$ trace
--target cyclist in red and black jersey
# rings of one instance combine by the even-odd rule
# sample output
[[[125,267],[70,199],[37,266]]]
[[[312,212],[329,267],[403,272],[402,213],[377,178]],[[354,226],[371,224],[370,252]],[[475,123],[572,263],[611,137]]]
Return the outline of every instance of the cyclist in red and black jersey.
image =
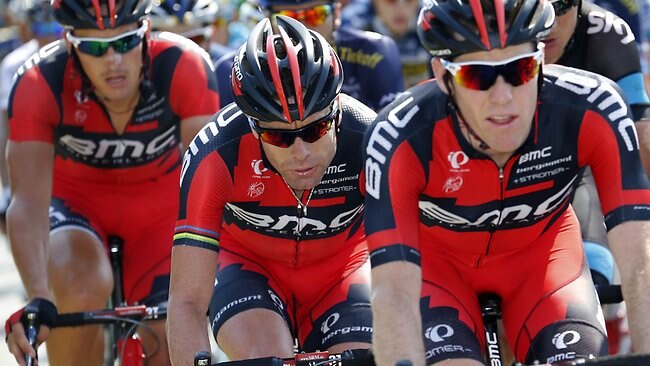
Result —
[[[293,357],[295,337],[301,350],[340,352],[347,349],[370,347],[372,329],[369,296],[370,267],[362,220],[364,206],[361,149],[364,133],[376,114],[357,100],[340,93],[343,77],[340,60],[324,38],[292,18],[280,16],[258,22],[238,52],[232,70],[234,103],[223,108],[192,142],[184,157],[181,178],[181,202],[173,249],[168,324],[171,357],[175,364],[190,365],[195,352],[209,348],[205,325],[205,310],[209,305],[212,330],[219,346],[231,360],[269,356]],[[216,273],[217,283],[212,292]]]
[[[477,295],[492,292],[501,297],[505,333],[517,359],[528,364],[538,361],[545,363],[581,356],[607,354],[603,319],[585,261],[579,225],[569,202],[584,169],[591,166],[601,200],[611,246],[616,260],[626,264],[620,268],[624,295],[627,301],[633,342],[637,352],[650,352],[650,320],[645,313],[650,300],[647,285],[650,281],[650,186],[639,157],[639,145],[629,108],[616,85],[600,75],[560,66],[542,67],[543,45],[537,43],[552,27],[554,14],[551,3],[543,0],[428,1],[421,11],[418,26],[421,41],[434,56],[432,64],[436,79],[416,86],[381,111],[366,137],[366,199],[365,224],[372,263],[373,349],[378,366],[393,365],[399,359],[411,359],[416,366],[442,362],[446,365],[484,365],[482,346],[486,345]]]
[[[67,28],[66,40],[46,45],[21,68],[11,94],[9,112],[10,129],[8,158],[13,196],[7,215],[13,255],[32,304],[38,306],[42,323],[49,326],[57,311],[69,312],[104,308],[113,288],[113,278],[105,244],[110,235],[123,238],[123,288],[126,301],[153,304],[166,301],[169,280],[170,258],[175,216],[178,209],[178,181],[181,163],[181,144],[187,144],[217,110],[216,81],[207,55],[191,42],[184,44],[149,37],[147,17],[152,5],[149,0],[59,0],[53,2],[54,17]],[[49,360],[52,365],[101,364],[103,355],[102,327],[94,326],[75,329],[56,329],[48,336],[47,327],[43,327],[39,341],[47,340]],[[161,342],[145,332],[141,334],[145,351],[151,352],[158,346],[158,352],[148,360],[148,364],[162,365],[169,364],[163,321],[151,323]],[[20,323],[21,309],[7,321],[9,349],[19,360],[25,353],[36,354],[27,343]]]

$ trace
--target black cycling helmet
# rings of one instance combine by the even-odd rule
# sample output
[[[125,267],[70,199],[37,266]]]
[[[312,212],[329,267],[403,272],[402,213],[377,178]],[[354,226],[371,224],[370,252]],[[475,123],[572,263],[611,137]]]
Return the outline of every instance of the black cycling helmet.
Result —
[[[554,21],[554,13],[552,3],[546,0],[425,0],[424,5],[419,14],[417,31],[423,46],[434,56],[454,57],[465,53],[490,50],[528,42],[538,42],[549,33]]]
[[[339,94],[343,81],[342,66],[338,57],[327,41],[319,34],[307,28],[298,21],[286,16],[275,16],[275,29],[268,18],[261,20],[252,30],[247,41],[238,50],[232,69],[231,79],[234,101],[243,112],[250,117],[264,121],[284,121],[290,123],[297,120],[302,120],[312,114],[328,107]]]
[[[54,18],[65,27],[76,29],[99,29],[101,30],[115,28],[125,24],[137,23],[151,12],[152,5],[151,0],[52,0],[51,4],[54,10]]]

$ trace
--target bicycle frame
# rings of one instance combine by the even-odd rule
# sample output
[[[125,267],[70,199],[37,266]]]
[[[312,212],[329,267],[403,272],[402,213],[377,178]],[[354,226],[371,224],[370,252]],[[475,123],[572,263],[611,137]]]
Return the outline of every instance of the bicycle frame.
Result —
[[[498,331],[498,320],[501,319],[502,314],[500,306],[500,296],[491,293],[479,294],[479,303],[483,320],[486,340],[485,347],[485,352],[488,365],[495,366],[500,366],[504,365]],[[597,293],[602,304],[613,304],[623,301],[620,285],[609,285],[607,286],[595,286]],[[573,361],[569,361],[566,365],[580,364]]]

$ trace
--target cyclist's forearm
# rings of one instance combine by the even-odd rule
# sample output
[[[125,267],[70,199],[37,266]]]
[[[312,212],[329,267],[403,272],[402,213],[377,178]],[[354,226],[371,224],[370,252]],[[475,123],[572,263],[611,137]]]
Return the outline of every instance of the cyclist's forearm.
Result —
[[[648,287],[650,280],[650,222],[627,222],[612,229],[609,234],[610,246],[615,257],[621,274],[622,289],[628,313],[628,320],[634,351],[641,353],[650,353],[650,318],[647,314],[648,305],[650,305],[650,291]]]
[[[169,345],[170,357],[173,365],[193,365],[194,354],[199,351],[210,351],[210,344],[208,339],[206,310],[201,311],[198,306],[187,302],[170,300],[168,309],[167,328],[167,334]]]
[[[7,227],[9,240],[11,245],[13,258],[20,274],[21,279],[29,297],[39,297],[50,299],[47,275],[49,228],[49,219],[47,209],[41,210],[33,210],[15,200],[10,206],[7,213]]]
[[[371,303],[373,311],[373,352],[378,366],[394,366],[398,360],[411,360],[414,366],[424,366],[425,364],[421,325],[421,318],[419,306],[419,297],[421,285],[421,280],[419,276],[419,268],[407,263],[388,263],[373,269]]]

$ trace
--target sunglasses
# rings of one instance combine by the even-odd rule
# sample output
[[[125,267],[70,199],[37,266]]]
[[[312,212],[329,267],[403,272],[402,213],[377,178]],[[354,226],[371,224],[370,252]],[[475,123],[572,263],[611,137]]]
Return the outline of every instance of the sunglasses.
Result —
[[[270,129],[259,127],[259,121],[252,118],[248,118],[250,127],[257,133],[262,141],[271,145],[282,148],[287,148],[294,144],[296,138],[299,137],[304,141],[308,143],[313,143],[319,140],[328,133],[337,120],[339,115],[338,111],[338,107],[333,107],[333,112],[324,117],[301,128],[295,130],[275,129]]]
[[[302,22],[305,26],[310,27],[314,27],[322,25],[331,14],[332,14],[333,8],[331,4],[322,4],[310,8],[297,10],[283,10],[273,11],[274,14],[279,15],[287,16]]]
[[[579,1],[580,0],[555,0],[551,2],[554,8],[554,9],[556,16],[562,16],[572,8],[578,5]]]
[[[516,87],[524,84],[534,78],[538,73],[543,57],[543,46],[539,45],[537,51],[497,62],[489,62],[485,61],[477,62],[473,61],[456,63],[443,59],[440,60],[445,69],[449,71],[457,84],[469,89],[485,91],[489,89],[496,81],[498,76],[502,76],[506,82]]]
[[[117,52],[121,54],[129,52],[141,43],[148,28],[148,24],[145,20],[141,27],[137,29],[120,34],[114,37],[108,38],[82,37],[76,37],[70,32],[66,32],[66,39],[77,49],[81,52],[96,57],[102,57],[108,50],[110,46]]]

